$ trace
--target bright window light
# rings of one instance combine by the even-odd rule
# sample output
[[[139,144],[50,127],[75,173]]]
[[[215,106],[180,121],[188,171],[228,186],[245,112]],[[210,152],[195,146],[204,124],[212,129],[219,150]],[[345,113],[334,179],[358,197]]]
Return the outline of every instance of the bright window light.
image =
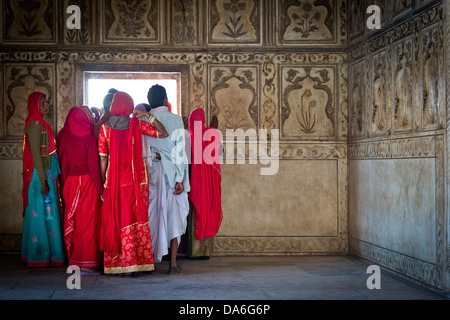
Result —
[[[161,79],[164,74],[144,73],[130,73],[124,73],[95,72],[85,75],[85,85],[84,104],[90,107],[95,107],[103,109],[103,100],[109,89],[114,88],[120,91],[126,92],[133,98],[135,106],[141,103],[148,103],[147,94],[149,90],[153,85],[158,84],[165,87],[169,101],[171,105],[173,113],[180,114],[179,105],[180,90],[179,89],[179,76],[172,79]],[[127,76],[127,80],[122,78]]]

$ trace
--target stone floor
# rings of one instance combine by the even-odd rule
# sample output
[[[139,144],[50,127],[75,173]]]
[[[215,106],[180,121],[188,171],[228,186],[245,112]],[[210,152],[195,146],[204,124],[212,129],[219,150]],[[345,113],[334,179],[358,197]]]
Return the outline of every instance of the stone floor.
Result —
[[[381,270],[381,288],[369,290],[366,284],[369,275],[367,271],[369,264],[351,256],[335,256],[229,257],[212,257],[208,260],[194,260],[178,257],[183,270],[180,275],[167,275],[168,262],[164,261],[156,264],[156,273],[152,275],[142,274],[132,278],[101,274],[97,275],[81,276],[81,289],[68,290],[66,282],[70,276],[64,268],[28,268],[22,263],[17,255],[1,255],[0,260],[0,300],[191,300],[363,300],[450,300],[448,296],[442,295]]]

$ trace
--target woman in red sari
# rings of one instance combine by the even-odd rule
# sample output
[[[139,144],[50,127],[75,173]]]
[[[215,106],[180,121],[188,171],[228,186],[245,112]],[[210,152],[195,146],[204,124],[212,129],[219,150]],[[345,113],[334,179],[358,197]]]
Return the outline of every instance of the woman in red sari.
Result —
[[[104,252],[104,273],[130,275],[134,272],[149,271],[154,271],[154,262],[148,216],[149,194],[147,173],[142,154],[142,134],[154,137],[165,138],[168,134],[163,125],[153,117],[147,122],[139,120],[135,117],[129,118],[134,109],[133,99],[126,92],[120,92],[115,93],[111,107],[111,118],[101,127],[98,138],[102,177],[104,182],[101,236],[101,248]]]
[[[102,203],[100,198],[103,193],[103,188],[100,171],[97,140],[94,136],[94,120],[90,111],[86,106],[73,108],[68,122],[70,133],[67,137],[65,142],[67,146],[64,151],[62,169],[63,175],[67,177],[64,187],[63,194],[65,205],[64,234],[64,240],[69,260],[69,265],[77,265],[84,271],[92,271],[101,264],[100,241],[100,216]]]
[[[221,172],[219,155],[222,153],[222,147],[220,143],[220,135],[216,129],[217,124],[212,127],[206,127],[204,110],[200,108],[196,108],[191,113],[189,117],[189,129],[191,148],[191,161],[190,182],[191,188],[189,194],[189,199],[191,203],[190,212],[188,218],[188,257],[193,258],[200,258],[207,259],[212,254],[214,246],[214,238],[220,227],[223,217],[221,202]],[[215,117],[213,122],[218,123]]]

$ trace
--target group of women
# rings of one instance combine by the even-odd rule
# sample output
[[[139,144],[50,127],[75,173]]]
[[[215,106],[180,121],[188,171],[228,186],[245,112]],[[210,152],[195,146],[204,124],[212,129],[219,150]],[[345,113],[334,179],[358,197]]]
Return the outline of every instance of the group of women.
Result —
[[[28,100],[23,146],[23,199],[24,217],[21,258],[29,267],[40,267],[74,265],[80,267],[86,273],[102,271],[106,274],[129,274],[154,270],[154,264],[151,237],[148,221],[149,193],[147,165],[142,140],[142,134],[157,138],[167,138],[168,134],[163,125],[154,116],[143,122],[134,116],[134,102],[130,95],[121,91],[115,91],[109,94],[110,107],[100,120],[87,106],[73,107],[69,112],[63,127],[56,137],[51,126],[43,118],[50,111],[46,95],[40,91],[31,93]],[[191,203],[188,232],[189,244],[188,257],[204,257],[212,254],[213,236],[201,234],[210,214],[222,217],[221,204],[221,175],[219,162],[205,163],[192,165],[190,178],[192,187],[189,196]],[[197,108],[189,116],[189,131],[191,144],[195,144],[193,121],[202,121],[202,134],[207,130],[203,109]]]

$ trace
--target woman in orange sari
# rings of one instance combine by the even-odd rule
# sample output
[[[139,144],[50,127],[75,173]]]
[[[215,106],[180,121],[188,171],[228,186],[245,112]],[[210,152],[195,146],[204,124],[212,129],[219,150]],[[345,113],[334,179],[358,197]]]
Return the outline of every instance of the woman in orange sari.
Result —
[[[63,193],[65,205],[64,239],[69,260],[69,265],[77,265],[85,272],[91,272],[101,265],[100,238],[100,216],[102,203],[100,198],[103,193],[103,186],[100,173],[97,140],[94,136],[94,120],[90,111],[86,106],[73,108],[68,123],[71,134],[67,137],[62,166],[62,173],[67,177]]]
[[[149,194],[147,173],[142,154],[142,133],[153,137],[166,138],[168,134],[163,125],[153,117],[147,122],[139,120],[135,117],[129,118],[134,109],[133,99],[126,92],[120,92],[115,93],[111,107],[111,118],[101,127],[98,138],[101,172],[104,183],[101,236],[100,248],[104,253],[104,274],[120,274],[133,276],[133,272],[154,271],[154,262],[148,216]]]

